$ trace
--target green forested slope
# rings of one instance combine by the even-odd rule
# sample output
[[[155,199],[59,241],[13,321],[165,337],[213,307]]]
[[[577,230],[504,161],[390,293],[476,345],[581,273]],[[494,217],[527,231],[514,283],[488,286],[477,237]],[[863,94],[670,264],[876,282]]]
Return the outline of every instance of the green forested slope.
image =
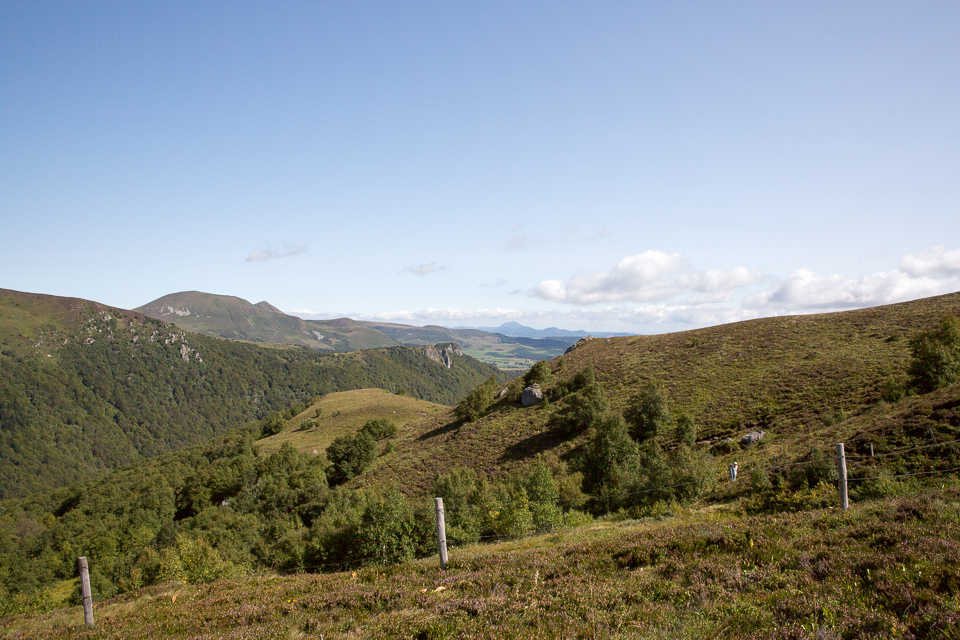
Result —
[[[8,498],[76,482],[139,459],[192,444],[302,400],[333,391],[376,387],[394,390],[403,389],[415,397],[450,405],[497,370],[468,357],[458,357],[450,369],[406,347],[326,355],[302,348],[273,349],[192,334],[134,312],[115,309],[82,300],[0,291],[0,464],[0,498]]]

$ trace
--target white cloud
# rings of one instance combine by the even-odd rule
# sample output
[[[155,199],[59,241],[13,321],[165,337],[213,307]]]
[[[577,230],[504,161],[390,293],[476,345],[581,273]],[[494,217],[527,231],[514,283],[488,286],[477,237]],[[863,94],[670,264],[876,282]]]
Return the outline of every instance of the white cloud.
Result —
[[[919,253],[905,256],[899,264],[898,270],[913,277],[960,274],[960,249],[947,251],[943,245],[924,250]]]
[[[949,293],[960,289],[960,276],[941,279],[926,277],[916,277],[898,268],[891,271],[869,274],[856,278],[849,278],[839,275],[820,275],[806,269],[798,270],[786,280],[769,290],[744,298],[743,307],[780,313],[800,313],[833,311],[889,304]]]
[[[429,263],[426,263],[404,267],[400,272],[401,273],[408,272],[418,276],[425,276],[435,272],[447,270],[447,267],[436,262]]]
[[[736,289],[757,284],[765,278],[758,270],[739,267],[728,270],[695,271],[681,254],[651,250],[621,259],[610,271],[574,276],[565,283],[559,280],[544,280],[534,288],[532,295],[545,300],[580,305],[603,303],[643,302],[659,302],[683,294],[691,295],[690,304],[726,301]]]
[[[291,257],[303,253],[307,251],[308,244],[294,245],[284,244],[282,248],[278,249],[270,246],[264,249],[258,249],[249,254],[245,260],[248,262],[257,262],[270,260],[278,258]]]

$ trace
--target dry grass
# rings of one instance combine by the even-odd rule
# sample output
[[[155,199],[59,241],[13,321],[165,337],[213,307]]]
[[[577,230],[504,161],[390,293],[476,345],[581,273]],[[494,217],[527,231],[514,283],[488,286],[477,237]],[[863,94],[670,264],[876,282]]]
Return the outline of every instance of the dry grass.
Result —
[[[363,389],[328,394],[289,421],[287,428],[282,432],[260,440],[257,444],[265,454],[269,454],[277,450],[285,443],[289,443],[301,452],[310,453],[315,451],[322,454],[335,437],[353,433],[371,419],[384,418],[393,422],[403,431],[405,425],[424,420],[448,409],[443,405],[417,399],[407,396],[400,396],[381,389]],[[316,416],[318,411],[317,426],[302,431],[300,427],[303,422]]]

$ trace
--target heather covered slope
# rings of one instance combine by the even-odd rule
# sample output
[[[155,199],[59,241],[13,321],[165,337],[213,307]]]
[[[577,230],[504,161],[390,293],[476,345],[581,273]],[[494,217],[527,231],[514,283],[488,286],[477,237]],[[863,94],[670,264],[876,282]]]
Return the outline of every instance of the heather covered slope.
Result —
[[[84,630],[80,607],[0,620],[0,638],[132,638],[463,638],[467,639],[554,638],[839,638],[954,638],[960,623],[960,494],[954,485],[903,497],[855,505],[846,513],[831,509],[740,518],[726,511],[705,512],[667,523],[628,521],[487,546],[452,549],[448,570],[440,570],[436,559],[317,575],[246,577],[196,586],[170,584],[96,603],[97,627]]]
[[[544,385],[549,399],[552,389],[587,367],[592,366],[613,410],[624,411],[641,385],[652,381],[663,386],[673,411],[685,411],[697,424],[703,447],[757,428],[769,433],[768,443],[780,441],[784,451],[798,456],[818,433],[824,446],[853,435],[864,425],[879,421],[892,408],[881,402],[880,391],[885,379],[903,377],[910,359],[910,336],[935,327],[940,316],[960,314],[960,293],[900,304],[839,313],[764,319],[671,334],[588,340],[551,364],[554,380]],[[431,417],[399,437],[393,457],[374,472],[373,479],[402,482],[424,489],[433,475],[458,465],[493,471],[512,467],[535,454],[550,451],[569,458],[591,437],[590,431],[572,438],[557,428],[556,419],[566,400],[524,410],[518,402],[520,379],[511,383],[512,391],[482,418],[465,424],[456,421],[452,412]]]
[[[400,347],[327,355],[296,347],[277,349],[187,333],[175,326],[142,315],[88,301],[0,290],[0,471],[0,498],[19,496],[92,478],[109,470],[197,442],[312,397],[335,391],[375,387],[405,391],[414,397],[451,405],[487,377],[504,374],[467,356],[455,356],[454,367],[444,367],[411,348]]]

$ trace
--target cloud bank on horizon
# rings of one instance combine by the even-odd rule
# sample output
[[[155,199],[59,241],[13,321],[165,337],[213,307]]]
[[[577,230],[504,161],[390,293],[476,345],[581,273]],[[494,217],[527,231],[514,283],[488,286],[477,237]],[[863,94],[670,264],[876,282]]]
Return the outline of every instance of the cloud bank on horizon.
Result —
[[[897,267],[852,278],[834,274],[820,274],[802,267],[783,280],[744,266],[727,269],[697,270],[685,255],[652,250],[621,259],[610,270],[594,273],[582,272],[565,280],[543,280],[526,293],[530,298],[565,305],[561,308],[428,308],[416,311],[397,310],[366,314],[334,314],[305,309],[291,311],[300,316],[317,318],[347,315],[366,320],[420,324],[458,325],[510,321],[575,325],[619,324],[623,326],[679,325],[699,327],[771,316],[833,312],[895,303],[960,291],[960,249],[949,250],[942,245],[902,257]],[[422,276],[435,270],[434,264],[421,266]],[[739,305],[724,304],[739,298]]]

